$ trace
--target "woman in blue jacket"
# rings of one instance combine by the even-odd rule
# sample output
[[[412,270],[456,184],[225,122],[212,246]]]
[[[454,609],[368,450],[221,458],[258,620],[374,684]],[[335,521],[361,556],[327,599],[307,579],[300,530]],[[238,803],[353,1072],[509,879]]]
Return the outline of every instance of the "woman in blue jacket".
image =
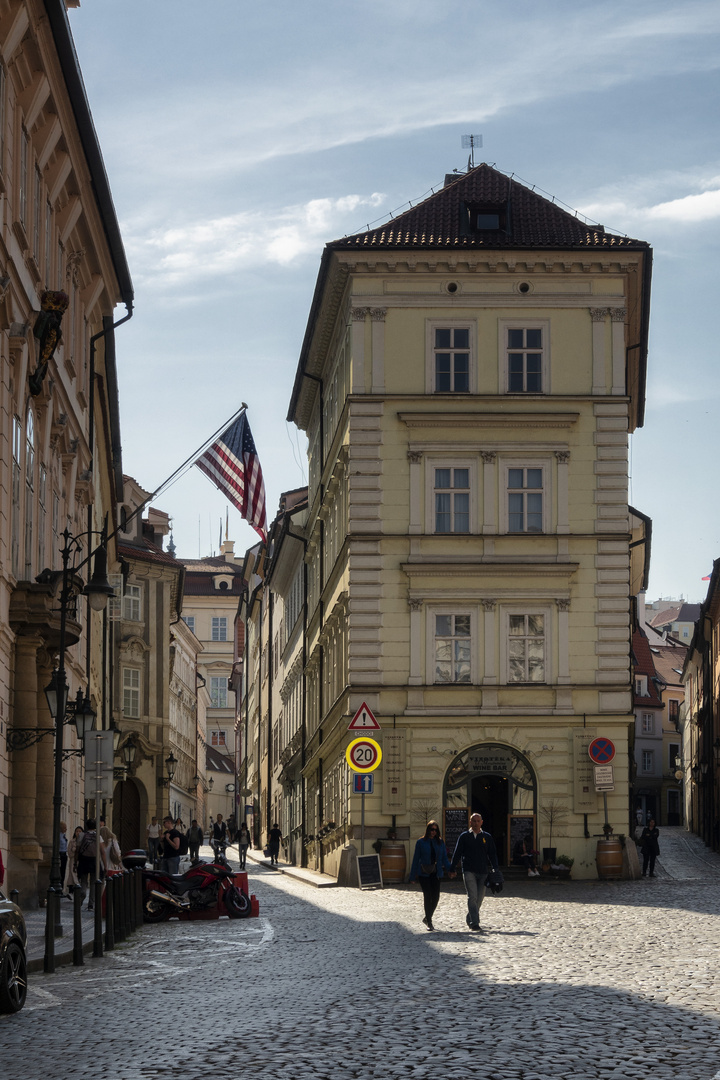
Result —
[[[438,904],[440,892],[440,882],[446,870],[451,878],[455,876],[451,869],[445,845],[441,837],[438,823],[432,819],[427,824],[424,836],[417,840],[409,878],[410,882],[418,880],[423,892],[425,916],[422,921],[430,931],[434,930],[432,918]]]

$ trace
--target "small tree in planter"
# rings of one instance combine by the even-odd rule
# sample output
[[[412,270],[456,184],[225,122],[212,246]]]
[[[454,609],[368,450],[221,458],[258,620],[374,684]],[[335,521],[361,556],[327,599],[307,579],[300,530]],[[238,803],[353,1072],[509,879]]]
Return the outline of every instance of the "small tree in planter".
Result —
[[[553,862],[555,858],[555,850],[552,846],[553,831],[556,831],[559,824],[566,819],[570,812],[569,807],[557,799],[551,799],[548,803],[543,806],[540,811],[542,816],[549,826],[549,846],[543,849],[543,860],[549,862]]]

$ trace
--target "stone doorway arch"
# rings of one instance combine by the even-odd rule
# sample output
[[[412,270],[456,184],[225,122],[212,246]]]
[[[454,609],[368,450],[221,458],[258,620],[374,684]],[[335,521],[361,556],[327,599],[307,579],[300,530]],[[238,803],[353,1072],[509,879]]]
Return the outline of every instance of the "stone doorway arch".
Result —
[[[532,832],[533,839],[537,844],[537,776],[526,755],[508,744],[488,741],[473,745],[457,754],[446,771],[443,786],[444,828],[446,841],[451,856],[458,830],[462,830],[465,818],[463,811],[481,813],[484,820],[484,828],[493,835],[501,864],[506,865],[512,862],[514,846],[521,831]]]
[[[114,791],[112,820],[113,824],[113,832],[117,835],[122,853],[137,848],[146,848],[146,840],[143,803],[144,791],[135,779],[131,777],[116,784]]]

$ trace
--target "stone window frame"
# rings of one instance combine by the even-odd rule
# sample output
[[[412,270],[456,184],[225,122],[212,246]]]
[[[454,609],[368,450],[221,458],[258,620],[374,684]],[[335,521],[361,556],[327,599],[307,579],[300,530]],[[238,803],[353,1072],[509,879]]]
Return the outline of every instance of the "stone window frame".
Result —
[[[451,317],[426,319],[425,326],[426,368],[426,392],[434,396],[466,397],[477,393],[477,326],[475,320]],[[461,329],[468,330],[469,336],[468,350],[469,354],[468,391],[439,391],[435,389],[436,382],[435,359],[436,348],[435,343],[435,332],[440,329],[447,329],[454,330]]]

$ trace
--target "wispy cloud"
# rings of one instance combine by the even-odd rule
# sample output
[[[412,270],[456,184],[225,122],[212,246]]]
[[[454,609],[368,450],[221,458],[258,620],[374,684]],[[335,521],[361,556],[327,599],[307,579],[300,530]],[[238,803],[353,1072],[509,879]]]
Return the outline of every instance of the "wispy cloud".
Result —
[[[124,223],[123,232],[137,279],[162,292],[183,282],[235,273],[246,267],[267,264],[287,266],[305,254],[318,252],[326,242],[347,231],[350,221],[356,222],[359,214],[375,212],[385,197],[377,192],[366,196],[352,194],[332,199],[316,199],[300,205],[286,206],[270,214],[266,211],[240,212],[234,215],[194,220],[183,225],[148,230],[146,220],[131,220]]]

